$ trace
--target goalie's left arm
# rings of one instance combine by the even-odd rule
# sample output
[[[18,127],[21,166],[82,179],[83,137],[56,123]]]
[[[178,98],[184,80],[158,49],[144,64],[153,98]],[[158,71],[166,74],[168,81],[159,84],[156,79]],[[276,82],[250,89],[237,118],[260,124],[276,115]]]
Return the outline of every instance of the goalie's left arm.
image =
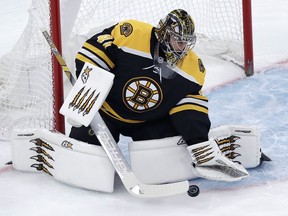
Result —
[[[85,63],[88,62],[107,71],[111,71],[115,66],[115,61],[113,53],[113,49],[109,49],[114,39],[111,33],[115,26],[115,25],[108,28],[99,33],[94,35],[85,42],[82,47],[79,51],[76,56],[75,62],[76,66],[76,75],[78,78],[80,74]]]

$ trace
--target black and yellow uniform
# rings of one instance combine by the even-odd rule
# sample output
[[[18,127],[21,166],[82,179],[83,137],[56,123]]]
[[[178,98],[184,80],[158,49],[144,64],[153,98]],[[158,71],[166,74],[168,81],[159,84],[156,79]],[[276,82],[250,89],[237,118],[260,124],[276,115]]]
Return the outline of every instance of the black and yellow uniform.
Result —
[[[130,136],[134,141],[141,140],[157,139],[179,135],[183,137],[189,145],[208,140],[208,134],[210,127],[210,123],[207,105],[208,101],[206,97],[201,95],[201,89],[203,85],[205,76],[205,69],[200,59],[191,51],[177,63],[176,67],[170,68],[170,73],[172,72],[173,76],[166,78],[157,72],[154,58],[155,54],[155,47],[158,42],[154,32],[155,28],[148,24],[133,20],[127,20],[102,31],[86,41],[77,55],[76,60],[77,76],[78,76],[85,62],[89,62],[111,72],[115,75],[113,86],[100,112],[116,141],[118,141],[120,133],[126,136]],[[95,136],[89,136],[86,128],[75,128],[73,127],[71,131],[70,136],[79,140],[85,141],[90,143],[99,144]],[[160,49],[160,58],[164,56]]]

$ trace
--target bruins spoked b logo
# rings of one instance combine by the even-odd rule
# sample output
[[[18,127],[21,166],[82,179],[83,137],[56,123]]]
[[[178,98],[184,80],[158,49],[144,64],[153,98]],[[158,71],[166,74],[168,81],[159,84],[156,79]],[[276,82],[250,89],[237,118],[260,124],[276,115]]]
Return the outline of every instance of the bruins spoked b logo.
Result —
[[[160,87],[153,79],[146,77],[139,77],[131,79],[127,82],[123,89],[123,91],[122,95],[124,103],[127,107],[135,112],[145,112],[154,109],[158,107],[162,100],[163,95]]]

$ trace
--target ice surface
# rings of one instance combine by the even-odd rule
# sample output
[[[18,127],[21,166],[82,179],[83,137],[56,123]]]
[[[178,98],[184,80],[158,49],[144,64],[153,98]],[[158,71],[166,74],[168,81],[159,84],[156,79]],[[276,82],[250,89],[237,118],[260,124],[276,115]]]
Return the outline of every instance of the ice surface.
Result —
[[[288,2],[284,0],[253,0],[253,24],[255,67],[257,73],[252,77],[234,81],[240,77],[230,77],[232,68],[228,68],[224,65],[215,68],[213,64],[207,67],[208,73],[206,89],[209,99],[209,111],[213,127],[228,124],[236,124],[255,125],[260,128],[262,149],[268,156],[272,158],[273,162],[264,164],[259,168],[249,170],[252,176],[242,181],[233,183],[224,183],[205,180],[196,180],[192,182],[199,184],[202,193],[196,198],[191,198],[184,194],[160,199],[136,199],[126,192],[120,180],[116,179],[115,190],[112,194],[108,194],[80,189],[63,184],[43,174],[37,173],[27,173],[16,171],[10,166],[3,165],[12,158],[9,142],[0,141],[0,216],[63,215],[78,216],[103,215],[132,216],[161,215],[170,216],[181,215],[222,216],[226,215],[241,216],[288,216],[288,210],[288,132],[288,36]],[[2,30],[0,36],[0,56],[11,49],[24,28],[28,16],[27,9],[30,4],[30,0],[0,1],[0,22]],[[121,146],[126,153],[124,141]],[[216,69],[217,73],[210,73]],[[229,80],[220,77],[229,77]]]

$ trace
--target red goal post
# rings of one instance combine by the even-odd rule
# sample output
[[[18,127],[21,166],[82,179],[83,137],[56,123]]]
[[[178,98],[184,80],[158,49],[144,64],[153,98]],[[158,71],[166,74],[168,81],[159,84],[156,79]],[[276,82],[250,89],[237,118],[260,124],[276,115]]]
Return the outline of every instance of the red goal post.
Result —
[[[136,19],[156,25],[160,19],[172,10],[179,8],[186,10],[193,18],[196,26],[197,40],[195,50],[196,54],[211,56],[239,66],[247,76],[253,75],[253,50],[251,10],[251,0],[146,0],[127,0],[117,1],[83,0],[79,1],[65,0],[51,0],[44,1],[32,0],[32,7],[36,8],[42,20],[50,31],[53,40],[58,49],[62,54],[69,68],[73,72],[75,55],[85,40],[94,33],[105,27],[125,19]],[[65,127],[64,119],[58,111],[68,90],[63,88],[62,68],[53,56],[50,49],[41,32],[30,16],[26,28],[11,52],[3,56],[0,61],[0,88],[1,92],[0,99],[0,137],[9,139],[11,128],[19,128],[36,127],[54,129],[64,133]]]
[[[250,76],[254,74],[254,69],[253,50],[253,38],[252,19],[252,15],[251,0],[242,0],[243,22],[243,32],[244,52],[244,60],[243,64],[245,74],[248,76]]]
[[[65,132],[65,122],[64,118],[59,112],[60,109],[64,101],[63,75],[62,68],[55,56],[56,55],[52,55],[53,75],[54,78],[53,83],[54,105],[53,108],[55,127],[56,130],[63,133]],[[51,35],[52,39],[60,54],[62,54],[61,28],[61,13],[59,0],[51,0],[50,6],[50,10],[51,16],[50,15],[51,23]]]

